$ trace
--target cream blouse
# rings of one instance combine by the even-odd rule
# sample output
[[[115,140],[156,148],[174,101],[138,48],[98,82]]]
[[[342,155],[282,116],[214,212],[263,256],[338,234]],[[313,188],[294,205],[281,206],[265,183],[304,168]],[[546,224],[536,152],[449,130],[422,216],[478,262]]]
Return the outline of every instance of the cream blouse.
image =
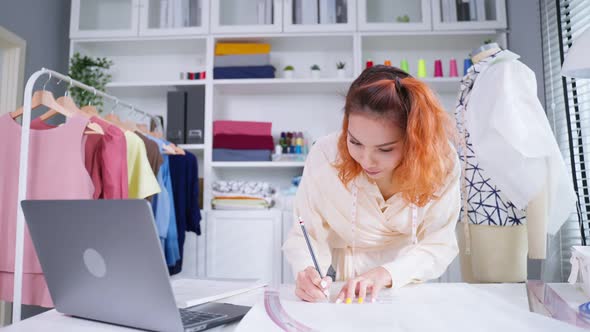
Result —
[[[440,277],[458,253],[455,229],[460,209],[460,163],[453,148],[454,168],[437,194],[440,199],[429,202],[426,206],[417,208],[417,244],[412,244],[412,207],[397,194],[385,201],[377,186],[363,173],[353,181],[358,189],[356,227],[352,223],[353,196],[350,189],[343,185],[339,178],[337,169],[332,166],[337,159],[337,144],[339,133],[334,133],[318,140],[311,150],[307,158],[303,175],[294,203],[294,225],[283,246],[284,253],[295,274],[313,263],[297,219],[300,215],[304,221],[321,270],[325,274],[331,264],[335,268],[337,280],[346,280],[381,265],[390,273],[394,289],[413,282],[420,282]],[[353,241],[355,249],[353,257]]]

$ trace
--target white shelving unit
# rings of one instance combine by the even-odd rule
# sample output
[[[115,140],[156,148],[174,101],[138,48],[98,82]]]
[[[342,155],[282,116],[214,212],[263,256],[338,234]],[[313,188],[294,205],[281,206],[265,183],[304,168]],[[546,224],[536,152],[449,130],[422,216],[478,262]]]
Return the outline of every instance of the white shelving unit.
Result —
[[[282,24],[283,0],[211,0],[211,32],[216,34],[231,33],[257,33],[282,32]]]
[[[470,16],[475,14],[476,18],[471,17],[471,20],[457,22],[457,21],[450,22],[444,19],[444,4],[446,0],[432,0],[432,20],[434,29],[439,30],[455,30],[478,29],[506,29],[506,5],[505,1],[491,0],[481,0],[469,1],[469,6],[475,3],[477,8],[479,5],[481,8],[479,13],[477,9],[470,9]],[[478,17],[478,15],[482,16],[484,17]]]
[[[415,75],[418,59],[426,60],[428,77],[422,78],[432,88],[448,111],[453,111],[459,87],[460,77],[448,77],[450,59],[456,59],[460,76],[463,72],[463,62],[471,50],[487,40],[493,40],[506,47],[506,25],[505,0],[485,0],[487,15],[485,21],[448,22],[443,20],[442,0],[336,0],[338,4],[346,3],[346,23],[300,23],[294,16],[298,0],[189,0],[200,7],[199,18],[182,27],[159,27],[162,2],[151,0],[72,0],[70,57],[74,52],[113,59],[112,82],[107,85],[108,92],[124,99],[153,114],[166,116],[166,91],[205,87],[205,144],[180,146],[186,150],[195,153],[199,160],[199,175],[204,178],[203,236],[197,238],[198,255],[195,259],[199,276],[232,276],[230,271],[219,265],[238,258],[237,253],[248,252],[248,257],[266,257],[276,265],[277,259],[267,252],[280,252],[280,226],[288,213],[275,209],[267,211],[217,211],[211,209],[211,182],[220,179],[240,179],[270,182],[282,188],[290,187],[292,178],[302,174],[304,162],[213,162],[212,157],[212,122],[217,120],[266,121],[274,123],[272,134],[276,138],[284,131],[303,131],[310,142],[340,128],[346,91],[363,69],[368,58],[378,65],[389,59],[395,67],[404,59],[408,60],[410,73]],[[270,62],[277,70],[275,79],[255,79],[215,80],[213,76],[215,44],[219,42],[260,42],[271,44]],[[203,80],[180,80],[180,73],[206,71],[208,77]],[[435,60],[442,60],[444,77],[432,78]],[[335,64],[340,61],[346,62],[346,78],[337,78]],[[237,234],[251,234],[253,249],[237,240]],[[295,67],[294,79],[285,79],[282,70],[287,64]],[[314,63],[322,69],[320,79],[312,79],[309,70]],[[264,270],[259,277],[277,276],[277,271]],[[244,269],[239,275],[252,275],[247,266],[236,265]],[[409,16],[409,22],[397,22],[397,17]],[[223,237],[231,228],[232,234]]]
[[[432,29],[431,12],[431,0],[414,0],[410,1],[404,0],[358,0],[358,25],[359,31],[428,31]],[[397,19],[406,16],[408,17],[409,22],[398,22]]]
[[[72,0],[71,11],[70,38],[119,37],[152,36],[169,36],[193,34],[206,34],[209,30],[209,0],[194,0],[167,2],[156,0]],[[183,13],[188,13],[185,18]]]
[[[158,87],[181,86],[193,86],[206,85],[206,81],[204,80],[189,80],[167,81],[139,81],[117,82],[111,82],[106,85],[107,88],[120,88],[143,87]]]
[[[305,0],[285,0],[285,5],[283,13],[284,32],[316,32],[339,31],[346,31],[351,32],[355,31],[356,13],[356,0],[340,0],[316,2]],[[304,12],[315,9],[317,13],[315,22],[302,18]]]

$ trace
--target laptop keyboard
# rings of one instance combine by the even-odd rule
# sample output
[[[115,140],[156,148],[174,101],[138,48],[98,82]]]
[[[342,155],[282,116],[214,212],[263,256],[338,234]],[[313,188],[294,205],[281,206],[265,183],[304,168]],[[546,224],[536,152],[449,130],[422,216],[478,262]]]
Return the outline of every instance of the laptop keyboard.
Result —
[[[225,314],[210,313],[203,311],[197,311],[187,310],[181,309],[180,312],[183,325],[187,326],[195,324],[202,323],[212,320],[223,318],[229,316]]]

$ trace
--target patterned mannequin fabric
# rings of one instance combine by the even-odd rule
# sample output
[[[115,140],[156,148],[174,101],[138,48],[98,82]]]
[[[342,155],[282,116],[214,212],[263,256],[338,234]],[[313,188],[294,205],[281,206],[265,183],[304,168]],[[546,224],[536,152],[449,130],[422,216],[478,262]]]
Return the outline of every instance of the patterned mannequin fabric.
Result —
[[[470,135],[466,128],[465,114],[473,87],[478,75],[490,65],[496,57],[501,57],[505,51],[500,51],[480,61],[469,68],[468,72],[462,80],[455,113],[459,137],[461,142],[458,151],[462,166],[462,196],[463,202],[461,212],[461,221],[479,225],[500,226],[515,226],[524,224],[526,220],[526,211],[516,208],[494,183],[494,182],[479,165],[476,154],[470,141]]]

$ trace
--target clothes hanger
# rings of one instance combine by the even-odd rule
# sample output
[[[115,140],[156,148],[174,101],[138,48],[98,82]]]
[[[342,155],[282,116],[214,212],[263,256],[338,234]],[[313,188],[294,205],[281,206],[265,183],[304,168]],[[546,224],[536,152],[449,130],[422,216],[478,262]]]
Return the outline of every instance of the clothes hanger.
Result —
[[[184,150],[173,143],[170,143],[171,148],[172,147],[176,154],[181,155],[186,155],[186,154]]]
[[[137,126],[140,132],[145,133],[149,133],[149,131],[147,125],[143,124],[137,124]]]
[[[46,86],[52,77],[50,72],[47,80],[44,84],[42,90],[38,90],[34,92],[31,101],[31,110],[43,105],[51,108],[50,104],[51,105],[55,105],[57,104],[52,93],[46,89]],[[10,113],[11,117],[15,119],[23,115],[24,110],[22,105],[15,111]],[[66,109],[65,113],[68,113]],[[61,105],[57,105],[59,107]]]
[[[111,109],[110,113],[102,117],[110,123],[118,127],[122,130],[124,131],[128,131],[128,130],[120,120],[120,119],[114,112],[119,103],[119,99],[115,99],[115,103]]]
[[[157,116],[155,121],[152,117],[152,124],[151,122],[153,128],[151,132],[149,132],[151,136],[161,139],[163,138],[163,131],[162,124],[159,118],[158,119]]]
[[[165,154],[172,155],[180,154],[180,151],[177,150],[173,144],[167,144],[164,142],[161,144]],[[148,133],[147,134],[153,137],[160,139],[162,139],[162,135],[157,132],[153,131],[148,131]],[[161,127],[159,121],[155,121],[153,117],[149,117],[151,122],[156,123],[154,130],[155,129]]]
[[[146,120],[150,120],[151,118],[147,115],[143,113],[142,112],[142,116],[141,121],[142,119],[143,123],[138,123],[136,124],[139,132],[140,132],[147,135],[151,135],[153,136],[151,132],[149,131],[148,127],[145,123]]]
[[[470,55],[471,59],[474,64],[500,51],[501,51],[501,49],[497,43],[486,43],[471,51]]]
[[[179,153],[172,145],[168,145],[164,143],[162,143],[162,148],[164,149],[164,153],[170,155],[179,154]],[[150,132],[145,124],[136,124],[137,130],[142,133],[150,136],[155,137],[153,132]],[[151,119],[150,117],[145,114],[141,114],[143,115],[143,119]]]
[[[69,109],[58,103],[55,99],[52,92],[46,90],[46,85],[51,78],[51,72],[48,79],[43,86],[42,90],[35,91],[32,98],[31,105],[31,109],[34,109],[40,106],[45,106],[54,111],[67,117],[71,117],[75,114],[75,110]],[[101,127],[94,123],[88,123],[87,128],[91,130],[91,131],[87,133],[99,134],[105,134]],[[21,107],[16,111],[11,113],[11,117],[15,119],[23,114],[23,108]]]
[[[83,112],[91,116],[99,116],[99,114],[96,108],[92,104],[92,102],[89,103],[91,104],[82,107],[79,109]],[[94,96],[96,97],[96,88],[93,88],[94,92]]]
[[[57,99],[57,103],[75,114],[79,114],[88,118],[92,117],[91,116],[80,110],[74,101],[69,95],[69,91],[72,86],[72,80],[70,77],[70,83],[63,96],[62,96]],[[85,134],[99,134],[104,135],[104,131],[101,126],[93,122],[88,122],[87,128],[91,130],[85,132]],[[50,118],[60,113],[52,108],[43,114],[39,117],[41,121],[45,121]],[[62,81],[60,80],[58,84]]]
[[[126,120],[128,121],[123,122],[126,127],[130,130],[134,132],[139,130],[136,123],[130,120]],[[130,110],[131,114],[135,114],[135,110],[131,105]]]

